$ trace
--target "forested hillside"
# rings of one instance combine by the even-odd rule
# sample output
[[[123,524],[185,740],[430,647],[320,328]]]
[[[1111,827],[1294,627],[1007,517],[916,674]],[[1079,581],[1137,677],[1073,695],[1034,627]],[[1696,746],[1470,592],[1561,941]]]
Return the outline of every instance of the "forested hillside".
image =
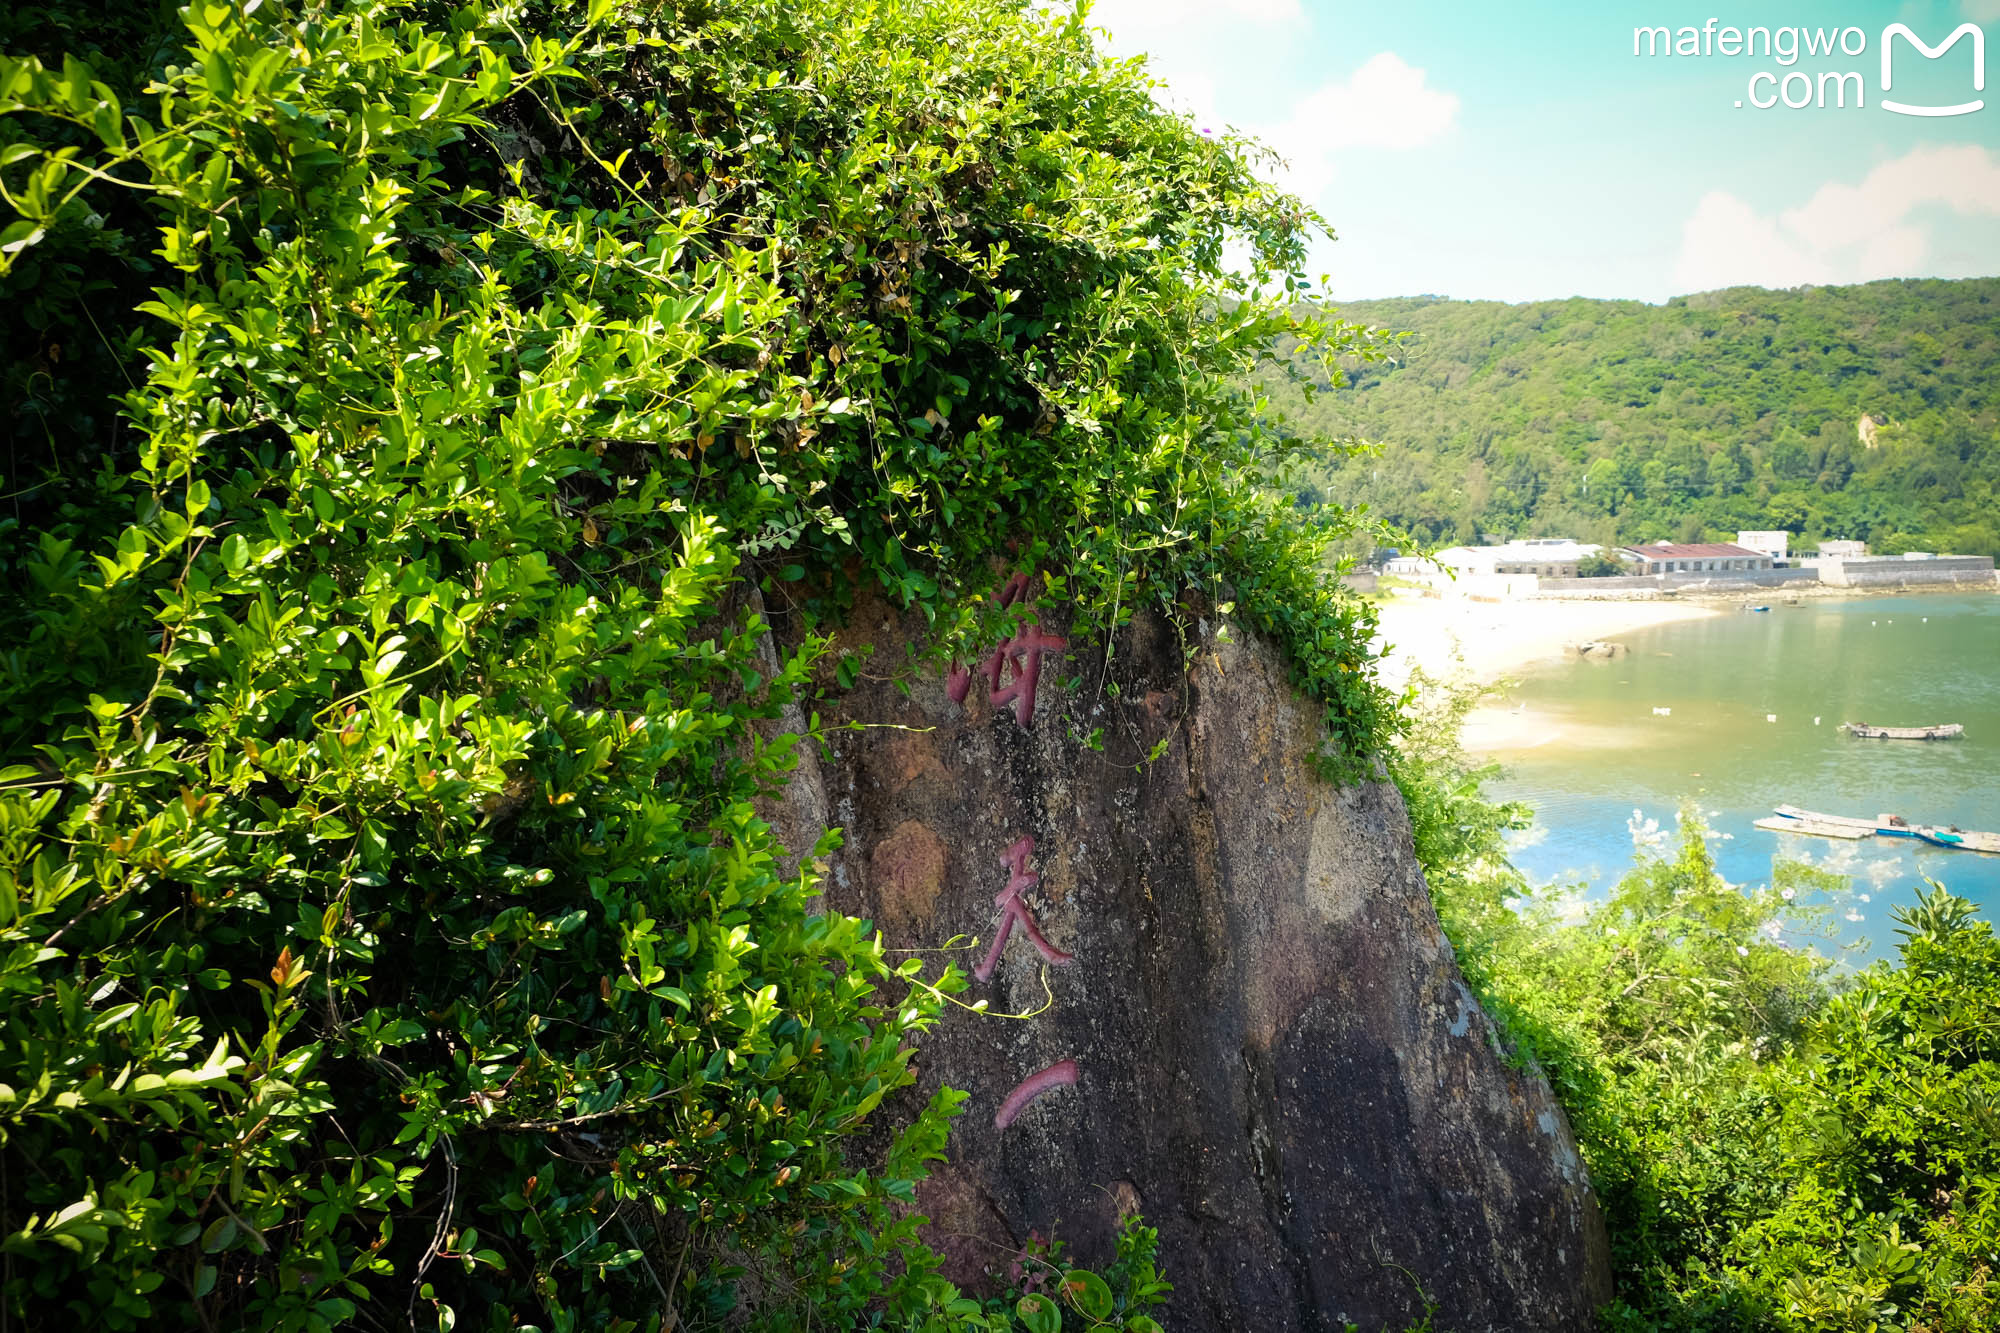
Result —
[[[1481,533],[1576,536],[1594,541],[1731,537],[1737,528],[1780,527],[1812,537],[1862,538],[1881,550],[2000,551],[2000,419],[1993,390],[2000,377],[2000,280],[1892,281],[1845,288],[1733,289],[1676,299],[1663,305],[1579,299],[1522,305],[1419,298],[1347,304],[1343,317],[1410,334],[1398,363],[1350,366],[1350,390],[1304,398],[1291,386],[1274,386],[1278,399],[1313,428],[1362,436],[1386,445],[1377,456],[1330,460],[1301,484],[1305,499],[1365,500],[1426,543],[1473,540]]]

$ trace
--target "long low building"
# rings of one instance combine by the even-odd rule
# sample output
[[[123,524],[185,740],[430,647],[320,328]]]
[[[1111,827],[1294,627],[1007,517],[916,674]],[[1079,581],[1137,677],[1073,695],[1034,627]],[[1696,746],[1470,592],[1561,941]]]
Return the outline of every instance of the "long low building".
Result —
[[[1599,554],[1603,548],[1565,538],[1527,539],[1489,546],[1455,546],[1438,551],[1434,558],[1399,557],[1388,562],[1385,572],[1412,578],[1451,572],[1458,575],[1531,575],[1575,577],[1580,560]]]
[[[1768,570],[1774,567],[1773,556],[1730,543],[1663,543],[1659,544],[1620,547],[1617,554],[1635,573],[1645,575],[1672,573]]]

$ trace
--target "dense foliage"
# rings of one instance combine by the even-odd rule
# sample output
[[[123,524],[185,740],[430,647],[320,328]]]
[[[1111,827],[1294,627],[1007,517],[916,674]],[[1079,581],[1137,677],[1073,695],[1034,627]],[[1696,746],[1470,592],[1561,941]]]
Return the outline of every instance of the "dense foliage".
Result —
[[[847,1147],[889,1091],[909,1081],[908,1044],[955,982],[886,959],[865,923],[812,911],[813,860],[796,871],[755,810],[810,740],[778,725],[805,688],[819,641],[794,622],[780,646],[746,600],[823,615],[868,589],[926,611],[946,652],[1011,567],[1034,567],[1085,623],[1106,631],[1142,603],[1218,593],[1288,646],[1300,683],[1326,707],[1335,767],[1361,764],[1393,722],[1368,666],[1368,612],[1326,584],[1319,557],[1350,525],[1332,510],[1308,518],[1244,485],[1301,444],[1238,387],[1284,335],[1328,358],[1367,353],[1357,331],[1253,294],[1286,289],[1318,219],[1250,174],[1251,150],[1160,112],[1137,68],[1100,59],[1076,16],[1015,1],[452,6],[359,0],[165,6],[115,1],[12,8],[0,23],[0,306],[11,510],[0,521],[0,991],[0,1319],[97,1327],[699,1327],[752,1314],[760,1326],[1145,1327],[1163,1289],[1137,1227],[1108,1276],[1054,1277],[999,1306],[964,1300],[933,1276],[905,1205],[955,1106],[947,1093],[870,1164]]]
[[[1364,500],[1429,546],[1475,541],[1483,534],[1570,536],[1593,542],[1731,540],[1739,529],[1785,529],[1806,538],[1866,539],[1875,549],[2000,554],[2000,398],[2000,280],[1880,282],[1849,288],[1737,289],[1679,298],[1660,305],[1579,299],[1521,305],[1419,299],[1355,303],[1342,309],[1349,317],[1412,333],[1397,366],[1355,365],[1346,377],[1360,392],[1324,395],[1308,406],[1281,386],[1276,394],[1318,428],[1386,443],[1381,456],[1332,462],[1311,477],[1302,494]]]
[[[1618,1298],[1602,1319],[1610,1330],[1974,1333],[2000,1322],[2000,994],[2000,942],[1965,902],[1935,886],[1914,909],[1897,913],[1903,939],[1899,960],[1845,976],[1811,948],[1814,924],[1845,884],[1801,865],[1780,863],[1770,885],[1734,886],[1718,877],[1700,821],[1685,816],[1678,838],[1639,827],[1636,864],[1603,900],[1584,902],[1567,893],[1530,893],[1505,860],[1505,833],[1526,818],[1520,807],[1490,805],[1479,791],[1485,771],[1458,755],[1454,738],[1457,702],[1429,716],[1394,762],[1444,924],[1468,978],[1520,1057],[1540,1063],[1567,1107],[1610,1227]]]

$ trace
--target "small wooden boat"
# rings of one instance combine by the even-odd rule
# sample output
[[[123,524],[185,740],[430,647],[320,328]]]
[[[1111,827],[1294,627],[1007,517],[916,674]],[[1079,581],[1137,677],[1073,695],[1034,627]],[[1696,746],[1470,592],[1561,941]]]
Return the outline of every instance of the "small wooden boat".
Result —
[[[1906,740],[1936,740],[1961,738],[1965,732],[1962,724],[1940,724],[1916,727],[1894,727],[1874,726],[1863,723],[1843,723],[1840,729],[1853,736],[1863,738]]]

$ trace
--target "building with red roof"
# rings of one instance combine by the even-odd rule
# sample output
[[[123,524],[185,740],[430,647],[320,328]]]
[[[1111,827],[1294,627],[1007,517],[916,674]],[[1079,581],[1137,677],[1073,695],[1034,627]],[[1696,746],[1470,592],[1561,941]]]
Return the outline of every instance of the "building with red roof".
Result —
[[[1645,575],[1688,572],[1717,572],[1773,569],[1774,561],[1772,555],[1730,543],[1661,543],[1656,544],[1620,547],[1617,553],[1621,560],[1635,567],[1633,572]]]

